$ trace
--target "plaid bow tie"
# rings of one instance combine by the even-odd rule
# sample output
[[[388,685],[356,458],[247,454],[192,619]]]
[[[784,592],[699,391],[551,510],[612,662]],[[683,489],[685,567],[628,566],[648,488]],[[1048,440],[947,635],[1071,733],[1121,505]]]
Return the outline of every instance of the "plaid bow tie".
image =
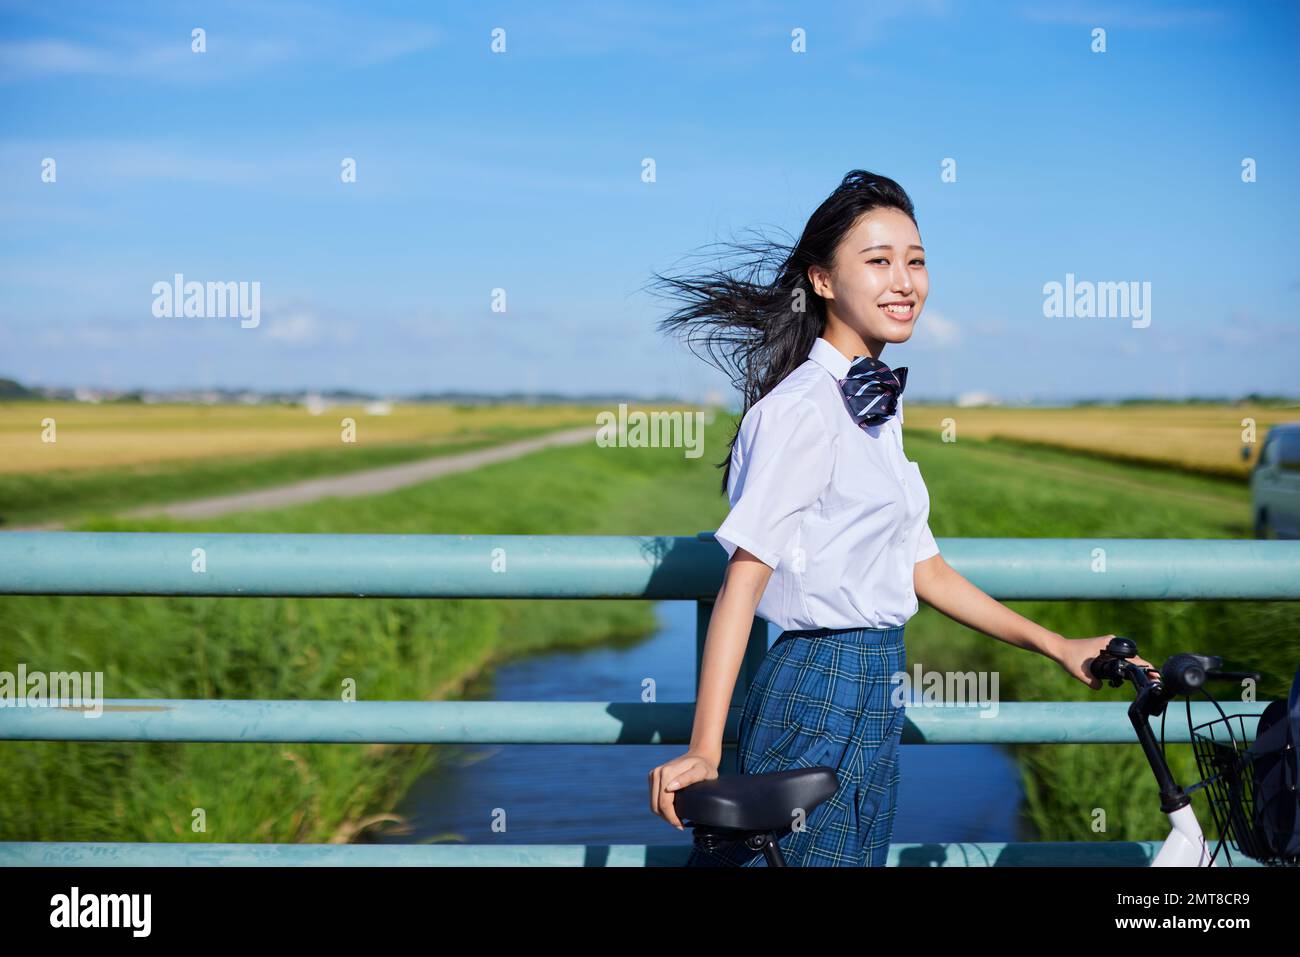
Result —
[[[904,389],[907,377],[907,366],[893,370],[882,362],[869,356],[856,357],[846,377],[838,381],[854,420],[861,428],[882,423],[896,412],[898,397]]]

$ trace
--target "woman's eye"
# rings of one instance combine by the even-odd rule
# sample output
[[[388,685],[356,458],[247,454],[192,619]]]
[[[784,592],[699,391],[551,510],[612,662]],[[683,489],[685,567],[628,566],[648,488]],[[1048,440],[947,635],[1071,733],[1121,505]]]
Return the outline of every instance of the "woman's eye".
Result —
[[[913,263],[921,266],[925,266],[925,259],[914,259]]]

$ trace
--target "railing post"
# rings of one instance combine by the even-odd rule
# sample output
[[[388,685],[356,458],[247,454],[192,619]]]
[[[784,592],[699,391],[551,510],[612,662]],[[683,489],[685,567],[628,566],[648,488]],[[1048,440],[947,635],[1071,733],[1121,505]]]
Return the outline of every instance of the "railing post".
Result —
[[[732,695],[731,708],[738,713],[742,706],[757,669],[767,652],[768,625],[764,619],[754,617],[749,634],[748,641]],[[697,699],[704,650],[714,602],[702,599],[697,601],[697,634],[695,672],[695,686]],[[724,745],[718,773],[736,773],[735,745]]]

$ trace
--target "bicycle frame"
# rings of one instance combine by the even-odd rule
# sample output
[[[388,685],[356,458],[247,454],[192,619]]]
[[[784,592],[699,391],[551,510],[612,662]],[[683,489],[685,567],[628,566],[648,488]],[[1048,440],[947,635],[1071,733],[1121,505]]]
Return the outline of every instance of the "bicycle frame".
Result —
[[[1190,803],[1168,814],[1172,828],[1171,832],[1152,861],[1150,867],[1208,867],[1217,866],[1207,846],[1205,837]]]
[[[1148,717],[1163,713],[1167,702],[1161,695],[1161,686],[1148,678],[1141,670],[1134,672],[1133,679],[1138,688],[1136,699],[1128,708],[1128,715],[1160,787],[1161,809],[1167,813],[1172,830],[1150,865],[1154,867],[1214,866],[1202,829],[1191,805],[1191,799],[1173,777],[1148,721]]]

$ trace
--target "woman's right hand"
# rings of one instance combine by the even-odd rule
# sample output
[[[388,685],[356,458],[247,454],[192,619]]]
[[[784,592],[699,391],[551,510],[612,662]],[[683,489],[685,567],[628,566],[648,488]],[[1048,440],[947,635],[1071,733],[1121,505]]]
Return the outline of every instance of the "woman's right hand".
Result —
[[[690,750],[684,755],[654,768],[649,774],[650,794],[650,803],[652,811],[680,830],[685,830],[674,809],[674,799],[676,792],[689,785],[700,781],[718,778],[717,761],[710,756]]]

